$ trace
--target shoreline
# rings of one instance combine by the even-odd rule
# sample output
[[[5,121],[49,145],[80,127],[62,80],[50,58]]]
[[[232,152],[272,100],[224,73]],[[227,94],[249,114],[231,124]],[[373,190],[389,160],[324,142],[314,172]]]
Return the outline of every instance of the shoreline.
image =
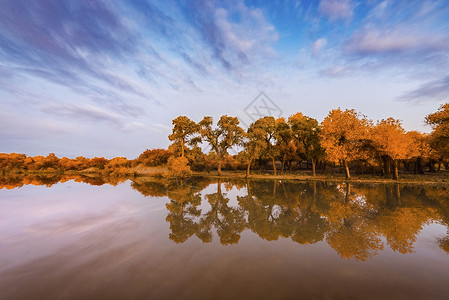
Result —
[[[441,171],[437,173],[413,174],[401,174],[398,180],[382,177],[380,175],[364,174],[353,174],[350,179],[346,179],[344,174],[318,174],[314,177],[306,171],[296,173],[280,174],[275,175],[269,173],[257,174],[252,174],[246,179],[246,172],[242,171],[223,171],[222,176],[218,176],[215,170],[210,172],[204,171],[193,171],[190,177],[202,177],[218,179],[245,179],[268,180],[283,180],[306,181],[323,181],[338,182],[361,183],[392,184],[428,184],[449,185],[449,171]],[[34,171],[24,170],[17,170],[5,172],[0,172],[0,177],[40,176],[51,177],[65,175],[80,175],[90,177],[116,177],[116,176],[133,178],[138,177],[152,177],[150,178],[164,177],[163,174],[167,169],[164,167],[142,167],[140,168],[132,168],[118,172],[109,172],[92,168],[84,170],[75,171],[45,170]]]

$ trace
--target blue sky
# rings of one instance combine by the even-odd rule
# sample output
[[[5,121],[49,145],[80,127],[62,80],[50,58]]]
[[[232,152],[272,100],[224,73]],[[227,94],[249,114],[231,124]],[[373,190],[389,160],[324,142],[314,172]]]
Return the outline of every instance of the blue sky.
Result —
[[[167,136],[171,130],[171,119],[184,114],[197,121],[207,114],[217,119],[222,114],[237,116],[245,123],[251,123],[244,110],[261,91],[265,92],[287,117],[299,111],[321,121],[332,108],[353,108],[374,120],[390,117],[401,119],[406,130],[430,131],[423,123],[425,115],[432,112],[449,99],[449,1],[364,1],[342,0],[302,1],[202,1],[48,1],[0,0],[0,152],[17,152],[32,155],[55,153],[59,156],[126,156],[132,159],[147,148],[166,147],[169,143]]]

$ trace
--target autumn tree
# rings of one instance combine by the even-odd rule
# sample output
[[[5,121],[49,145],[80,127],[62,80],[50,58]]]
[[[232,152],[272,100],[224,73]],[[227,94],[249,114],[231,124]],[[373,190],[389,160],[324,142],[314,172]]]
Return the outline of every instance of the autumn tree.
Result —
[[[281,172],[284,172],[286,160],[291,160],[295,157],[296,148],[293,139],[292,131],[289,125],[284,118],[280,118],[276,120],[276,146],[282,161],[281,168]]]
[[[412,171],[417,174],[424,174],[422,163],[424,159],[429,158],[431,154],[431,150],[430,146],[428,142],[429,138],[428,135],[417,131],[410,131],[406,133],[407,137],[411,146],[407,150],[407,158],[414,160],[414,167]]]
[[[200,141],[198,136],[195,135],[198,133],[198,125],[187,117],[185,116],[179,116],[172,121],[173,126],[172,133],[169,137],[169,140],[175,142],[172,144],[172,148],[180,148],[180,156],[185,158],[185,154],[187,145],[194,145]]]
[[[437,154],[441,159],[449,159],[449,103],[444,103],[446,104],[441,105],[437,112],[427,115],[424,121],[431,126],[433,130],[430,135],[429,142],[431,147]]]
[[[250,174],[251,163],[252,164],[256,158],[260,156],[263,150],[265,145],[261,140],[257,138],[257,136],[252,127],[249,127],[244,137],[242,144],[244,148],[238,155],[239,160],[246,165],[246,179]]]
[[[252,133],[251,134],[253,140],[264,145],[263,154],[272,161],[274,175],[278,174],[277,173],[275,161],[278,154],[276,144],[277,129],[276,122],[275,118],[271,116],[267,116],[257,120],[251,124],[248,131]]]
[[[350,180],[350,173],[348,163],[359,158],[361,154],[362,146],[366,139],[368,134],[368,130],[370,123],[365,116],[359,114],[354,110],[347,109],[343,111],[339,108],[330,111],[328,115],[323,121],[321,125],[321,131],[322,145],[326,152],[326,156],[329,161],[337,163],[342,163],[345,169],[346,178]]]
[[[398,178],[398,163],[399,161],[407,158],[408,151],[412,146],[412,140],[406,135],[405,131],[402,127],[400,121],[390,117],[377,122],[376,126],[372,128],[372,133],[371,137],[376,148],[382,156],[388,157],[393,163],[393,177],[396,181]]]
[[[323,156],[324,152],[321,146],[320,137],[320,128],[317,120],[313,118],[305,116],[301,113],[297,113],[291,116],[288,121],[290,125],[292,134],[296,141],[301,144],[304,151],[304,155],[307,160],[311,161],[312,165],[312,173],[315,177],[316,161]]]
[[[241,142],[244,135],[244,130],[239,126],[239,122],[238,118],[229,116],[223,115],[218,122],[216,128],[211,127],[213,122],[212,117],[206,117],[199,123],[201,136],[210,146],[212,151],[216,153],[218,157],[218,175],[221,176],[222,174],[221,170],[222,164],[225,158],[229,155],[228,150]]]

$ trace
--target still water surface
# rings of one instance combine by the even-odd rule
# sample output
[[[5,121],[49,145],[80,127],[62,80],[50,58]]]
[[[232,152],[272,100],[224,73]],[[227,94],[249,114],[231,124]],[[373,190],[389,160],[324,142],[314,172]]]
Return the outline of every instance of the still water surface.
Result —
[[[313,298],[336,299],[443,299],[449,295],[449,189],[445,186],[421,186],[282,181],[261,181],[194,179],[181,181],[147,180],[140,178],[130,180],[78,177],[74,178],[23,178],[0,181],[0,259],[0,299],[230,299],[245,298],[272,299]]]

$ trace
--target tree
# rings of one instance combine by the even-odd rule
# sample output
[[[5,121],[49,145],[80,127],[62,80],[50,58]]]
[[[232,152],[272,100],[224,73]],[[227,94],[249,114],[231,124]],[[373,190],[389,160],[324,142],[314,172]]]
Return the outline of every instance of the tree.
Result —
[[[402,127],[400,121],[390,117],[390,118],[379,121],[376,126],[372,128],[372,138],[374,145],[381,155],[385,155],[393,161],[394,172],[393,173],[393,177],[396,181],[398,178],[398,164],[399,160],[406,159],[409,150],[412,146],[412,140],[406,135],[405,131]]]
[[[276,145],[277,128],[276,124],[276,120],[271,116],[267,116],[257,120],[250,125],[249,131],[251,133],[253,140],[264,144],[263,154],[272,161],[274,175],[277,175],[275,161],[278,153]]]
[[[264,144],[261,140],[257,138],[252,127],[248,128],[248,129],[242,144],[245,149],[239,153],[238,157],[246,166],[246,178],[248,178],[250,174],[250,169],[251,165],[258,156],[260,156],[264,148]]]
[[[228,155],[228,150],[234,146],[240,144],[244,136],[244,130],[239,126],[239,122],[238,118],[229,116],[223,115],[218,122],[215,129],[212,128],[212,124],[213,122],[212,117],[206,117],[199,123],[201,136],[211,147],[212,151],[216,153],[218,157],[218,175],[222,176],[221,167],[224,160]]]
[[[350,175],[348,163],[360,157],[363,143],[365,142],[368,135],[368,130],[370,123],[365,116],[359,114],[353,109],[343,111],[339,108],[330,111],[328,115],[323,121],[321,125],[321,131],[322,145],[326,152],[326,156],[329,161],[338,163],[341,162],[345,168],[346,178],[350,180]]]
[[[422,163],[423,159],[428,158],[431,154],[431,150],[428,141],[428,135],[417,131],[410,131],[406,133],[408,140],[412,144],[407,150],[407,157],[415,160],[415,164],[413,172],[417,174],[424,174]]]
[[[433,130],[429,138],[429,143],[431,147],[441,159],[449,159],[449,103],[444,103],[446,104],[441,105],[437,112],[427,115],[424,121],[431,126]]]
[[[297,113],[291,116],[288,121],[290,125],[292,134],[296,141],[302,145],[304,150],[304,154],[307,160],[310,160],[312,163],[312,173],[315,177],[316,161],[323,156],[324,152],[321,146],[320,137],[320,128],[317,120],[313,118],[305,116],[301,113]]]
[[[185,158],[186,144],[191,144],[189,145],[195,144],[199,142],[198,137],[194,135],[198,132],[198,125],[187,117],[185,116],[179,116],[172,121],[173,126],[172,133],[169,137],[169,141],[174,141],[173,148],[177,148],[177,145],[180,149],[180,156]]]
[[[276,146],[281,157],[282,157],[281,172],[284,172],[286,160],[292,160],[295,156],[296,148],[293,139],[292,131],[289,125],[284,118],[280,118],[276,120]]]

